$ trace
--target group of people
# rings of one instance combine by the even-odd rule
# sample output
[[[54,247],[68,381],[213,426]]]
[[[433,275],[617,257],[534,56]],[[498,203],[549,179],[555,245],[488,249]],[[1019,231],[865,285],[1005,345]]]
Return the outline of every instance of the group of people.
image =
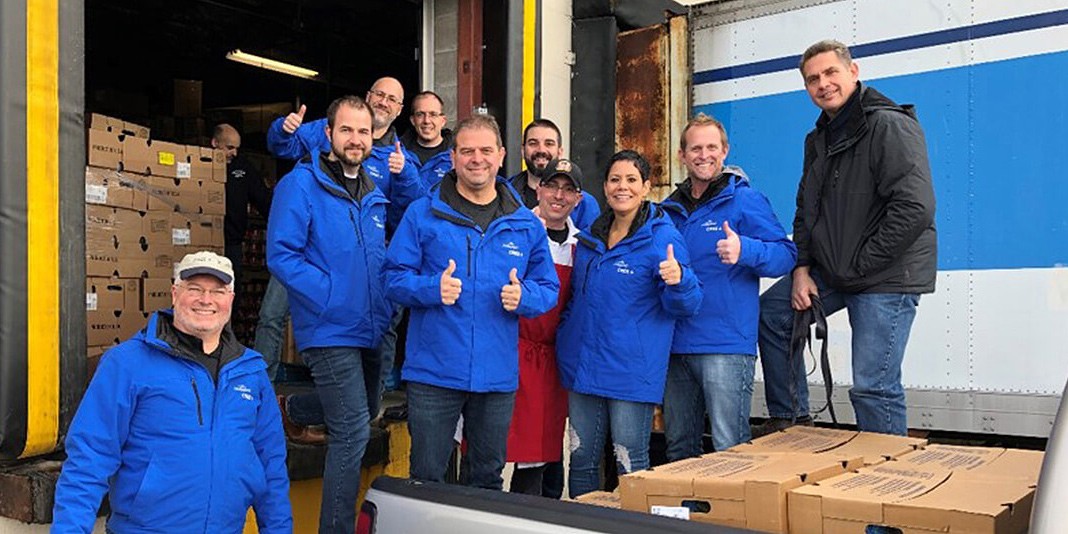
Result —
[[[662,403],[669,460],[702,455],[706,414],[716,451],[750,439],[749,413],[759,345],[771,428],[810,423],[804,363],[789,348],[794,315],[819,301],[828,315],[846,307],[852,328],[853,387],[850,393],[860,430],[901,434],[907,429],[900,366],[920,294],[934,291],[936,261],[933,190],[923,134],[914,113],[864,84],[846,46],[824,40],[807,49],[799,66],[808,95],[822,112],[807,139],[791,240],[742,168],[725,164],[730,147],[723,124],[700,114],[683,128],[677,153],[688,174],[663,203],[650,202],[650,164],[635,150],[617,151],[601,176],[605,210],[584,190],[592,186],[576,162],[563,157],[561,131],[548,119],[535,120],[523,131],[524,172],[507,179],[497,176],[506,152],[499,128],[491,116],[474,115],[448,131],[440,97],[427,91],[412,98],[412,131],[400,139],[391,126],[404,104],[403,88],[392,78],[379,79],[364,98],[345,96],[331,103],[323,120],[304,122],[305,107],[273,123],[269,136],[271,151],[299,162],[276,186],[268,220],[267,261],[274,281],[284,289],[298,348],[315,381],[315,394],[275,398],[264,358],[238,344],[228,326],[235,270],[228,259],[209,253],[190,254],[176,266],[171,310],[156,311],[143,331],[105,354],[72,424],[55,504],[55,532],[88,532],[102,497],[109,492],[112,511],[107,527],[118,534],[147,530],[238,532],[251,505],[262,533],[292,530],[282,419],[294,428],[325,423],[327,447],[319,532],[353,532],[362,459],[403,309],[410,315],[402,377],[407,385],[411,477],[429,481],[444,480],[462,419],[462,483],[501,490],[505,463],[516,463],[510,490],[559,498],[563,488],[563,443],[569,443],[571,497],[599,489],[604,440],[610,439],[619,473],[648,468],[650,430],[655,406]],[[761,296],[759,278],[782,278]]]

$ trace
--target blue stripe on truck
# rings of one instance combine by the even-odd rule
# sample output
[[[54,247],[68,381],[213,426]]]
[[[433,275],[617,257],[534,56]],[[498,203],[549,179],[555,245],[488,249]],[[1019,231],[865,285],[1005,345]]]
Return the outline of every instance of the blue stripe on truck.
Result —
[[[1068,24],[1068,9],[955,28],[850,46],[851,55],[855,58],[861,58],[898,52],[1037,29]],[[798,67],[801,55],[790,56],[696,72],[693,76],[693,85],[723,81],[794,69]]]
[[[1068,265],[1068,142],[1062,129],[1068,111],[1068,102],[1060,97],[1068,80],[1068,51],[875,80],[871,84],[899,103],[914,103],[926,133],[936,192],[940,270],[1041,268]],[[729,163],[744,167],[755,186],[769,197],[781,222],[791,232],[797,183],[801,170],[804,135],[812,128],[818,112],[804,90],[762,97],[695,106],[694,111],[713,115],[726,123],[730,144]]]

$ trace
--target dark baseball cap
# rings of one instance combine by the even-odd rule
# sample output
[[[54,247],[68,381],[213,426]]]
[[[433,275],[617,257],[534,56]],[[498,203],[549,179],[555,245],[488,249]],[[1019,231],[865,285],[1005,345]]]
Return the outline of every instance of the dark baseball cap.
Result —
[[[568,178],[572,183],[576,189],[581,190],[582,186],[583,175],[579,166],[575,163],[567,159],[561,158],[552,160],[540,173],[541,177],[540,183],[545,183],[558,176],[563,176]]]

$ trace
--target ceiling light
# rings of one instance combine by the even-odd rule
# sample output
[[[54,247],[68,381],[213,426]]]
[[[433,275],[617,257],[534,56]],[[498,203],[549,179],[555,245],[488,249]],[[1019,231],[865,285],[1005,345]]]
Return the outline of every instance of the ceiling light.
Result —
[[[318,74],[317,71],[301,67],[275,60],[244,52],[238,49],[234,49],[226,54],[227,59],[246,64],[298,77],[310,79],[315,79]]]

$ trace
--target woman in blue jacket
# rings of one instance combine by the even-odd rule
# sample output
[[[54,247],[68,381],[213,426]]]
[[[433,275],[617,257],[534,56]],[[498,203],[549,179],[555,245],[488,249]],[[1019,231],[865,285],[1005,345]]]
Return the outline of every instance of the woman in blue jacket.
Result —
[[[635,151],[625,150],[612,156],[603,186],[609,209],[579,235],[573,274],[572,299],[564,317],[558,339],[558,362],[562,384],[569,390],[570,444],[569,494],[574,497],[599,489],[599,461],[609,425],[619,473],[627,473],[648,468],[648,446],[654,407],[663,397],[670,346],[676,319],[690,316],[698,312],[702,298],[701,284],[688,265],[689,257],[681,236],[663,210],[644,199],[650,190],[648,162]]]

